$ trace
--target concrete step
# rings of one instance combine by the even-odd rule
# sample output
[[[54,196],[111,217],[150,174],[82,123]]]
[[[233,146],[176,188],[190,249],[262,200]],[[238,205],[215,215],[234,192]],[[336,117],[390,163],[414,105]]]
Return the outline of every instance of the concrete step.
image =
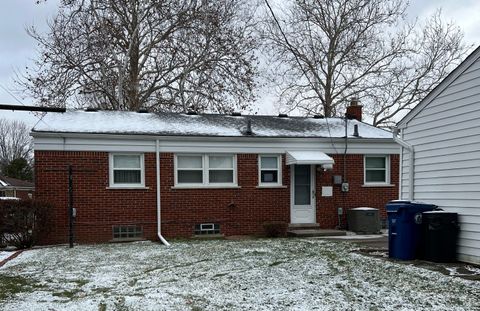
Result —
[[[320,225],[317,223],[298,223],[294,224],[289,224],[289,230],[303,230],[316,229],[320,229]]]
[[[330,229],[290,229],[287,233],[288,236],[293,237],[315,237],[334,236],[344,236],[346,235],[346,231]]]

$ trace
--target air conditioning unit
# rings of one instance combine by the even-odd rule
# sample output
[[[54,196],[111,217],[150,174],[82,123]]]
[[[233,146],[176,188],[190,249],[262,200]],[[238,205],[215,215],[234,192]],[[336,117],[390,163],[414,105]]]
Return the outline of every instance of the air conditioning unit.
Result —
[[[349,230],[358,233],[368,234],[372,234],[379,233],[381,229],[381,222],[379,213],[379,209],[368,207],[357,207],[359,208],[354,208],[347,211],[347,218],[348,226]]]

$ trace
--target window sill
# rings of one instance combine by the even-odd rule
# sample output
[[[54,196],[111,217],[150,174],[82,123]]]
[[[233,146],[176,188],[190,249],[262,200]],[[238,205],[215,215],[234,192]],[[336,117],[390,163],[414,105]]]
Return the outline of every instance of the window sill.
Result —
[[[197,239],[223,239],[225,237],[224,234],[220,234],[220,233],[218,234],[194,234],[192,237],[192,238]]]
[[[237,189],[241,188],[240,186],[236,185],[220,185],[216,186],[206,185],[197,185],[199,186],[191,185],[186,186],[178,185],[176,186],[172,186],[171,189]]]
[[[393,187],[396,185],[390,184],[363,184],[362,187]]]
[[[131,187],[125,186],[110,186],[105,188],[108,190],[146,190],[150,189],[149,187],[139,186],[129,186]]]
[[[145,241],[146,239],[142,237],[137,237],[139,238],[114,238],[109,241],[111,243],[121,243],[128,242],[141,241]]]
[[[263,189],[269,189],[271,188],[276,189],[274,188],[280,189],[278,188],[284,189],[289,187],[282,185],[259,185],[257,186],[256,187],[256,188]]]

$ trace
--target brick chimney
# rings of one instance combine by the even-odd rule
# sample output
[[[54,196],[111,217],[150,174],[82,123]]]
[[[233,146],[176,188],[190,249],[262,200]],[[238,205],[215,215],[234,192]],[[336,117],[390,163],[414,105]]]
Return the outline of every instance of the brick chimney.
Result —
[[[347,119],[355,119],[359,121],[362,121],[362,108],[363,106],[359,104],[359,102],[357,98],[352,98],[349,106],[347,107],[345,116],[346,116]]]

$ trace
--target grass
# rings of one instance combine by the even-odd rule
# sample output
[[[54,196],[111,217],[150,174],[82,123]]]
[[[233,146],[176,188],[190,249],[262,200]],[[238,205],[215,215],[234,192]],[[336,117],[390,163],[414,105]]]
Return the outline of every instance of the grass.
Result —
[[[0,304],[6,300],[11,298],[17,294],[22,293],[26,293],[31,292],[41,287],[37,285],[34,279],[22,277],[23,276],[15,276],[0,274]]]
[[[315,239],[263,239],[235,241],[175,241],[170,248],[150,242],[80,246],[73,249],[63,248],[39,249],[26,252],[0,269],[0,310],[6,310],[137,310],[246,310],[471,310],[480,309],[480,283],[447,276],[437,272],[359,254],[355,245],[345,242],[331,242]]]

